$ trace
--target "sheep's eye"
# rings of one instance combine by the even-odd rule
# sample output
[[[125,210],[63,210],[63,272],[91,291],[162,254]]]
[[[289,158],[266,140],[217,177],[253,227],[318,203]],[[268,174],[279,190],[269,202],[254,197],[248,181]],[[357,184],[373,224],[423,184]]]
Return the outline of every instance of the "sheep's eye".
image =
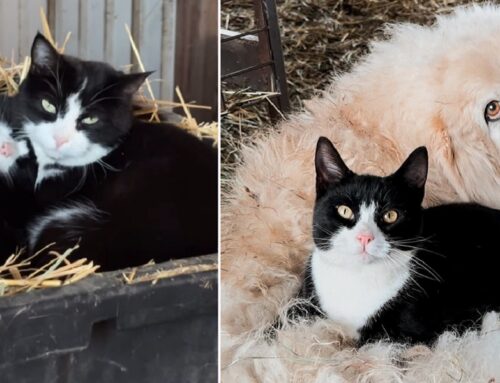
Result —
[[[82,123],[87,125],[91,125],[96,123],[98,120],[99,122],[99,118],[94,116],[89,116],[83,119],[82,118]]]
[[[485,110],[485,118],[487,122],[490,122],[495,121],[500,119],[500,101],[495,100],[488,103]]]
[[[345,205],[341,205],[337,207],[338,214],[343,218],[348,220],[352,220],[354,217],[353,211],[347,206]]]
[[[51,114],[55,114],[56,113],[56,109],[55,105],[54,105],[47,100],[46,99],[42,99],[42,106],[45,111]]]
[[[395,223],[398,218],[398,213],[394,210],[390,210],[386,212],[383,217],[384,222],[389,223]]]

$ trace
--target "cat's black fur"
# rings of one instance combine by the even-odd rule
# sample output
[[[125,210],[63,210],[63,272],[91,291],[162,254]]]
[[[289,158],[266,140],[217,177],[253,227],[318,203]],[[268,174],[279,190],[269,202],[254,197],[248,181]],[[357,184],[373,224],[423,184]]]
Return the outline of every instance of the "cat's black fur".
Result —
[[[117,170],[108,170],[105,177],[90,177],[81,190],[66,201],[89,201],[103,213],[99,216],[85,215],[76,217],[67,222],[53,222],[41,233],[36,249],[56,241],[55,250],[63,251],[80,241],[80,248],[71,257],[86,257],[101,266],[101,270],[113,270],[124,267],[141,265],[153,259],[157,262],[217,252],[218,229],[218,171],[216,150],[209,144],[174,126],[166,124],[152,124],[136,121],[129,135],[121,145],[105,158],[105,163]]]
[[[331,143],[324,138],[320,138],[316,159],[317,179],[317,196],[314,210],[313,233],[315,243],[318,248],[327,249],[326,240],[341,227],[353,224],[339,217],[334,206],[345,203],[355,208],[363,202],[377,202],[380,207],[395,208],[403,217],[394,224],[377,223],[387,239],[408,240],[405,244],[398,245],[401,250],[417,249],[413,260],[426,263],[429,271],[417,266],[415,261],[411,281],[391,300],[382,307],[360,331],[359,344],[383,338],[388,338],[395,341],[432,343],[444,330],[462,331],[479,322],[484,314],[492,310],[500,311],[500,294],[498,288],[499,262],[496,257],[500,255],[497,236],[500,230],[500,211],[472,204],[452,204],[425,209],[421,208],[427,169],[427,158],[422,148],[415,151],[405,164],[411,163],[405,171],[405,165],[396,173],[387,177],[379,177],[355,174],[348,169]],[[300,297],[310,299],[313,304],[290,311],[291,315],[323,316],[316,295],[310,267],[307,267]],[[336,163],[342,174],[330,174],[318,161],[320,148],[326,148],[331,162]]]
[[[430,208],[423,211],[423,228],[420,236],[429,239],[414,245],[424,248],[415,255],[426,264],[440,277],[438,281],[423,269],[418,270],[428,277],[414,276],[421,287],[412,284],[409,289],[388,304],[361,332],[360,342],[364,343],[370,340],[386,337],[400,341],[431,343],[441,333],[446,330],[455,330],[460,333],[468,328],[479,325],[483,315],[490,311],[500,311],[500,296],[498,288],[499,263],[496,256],[500,254],[496,238],[500,229],[500,211],[473,204],[454,204]]]

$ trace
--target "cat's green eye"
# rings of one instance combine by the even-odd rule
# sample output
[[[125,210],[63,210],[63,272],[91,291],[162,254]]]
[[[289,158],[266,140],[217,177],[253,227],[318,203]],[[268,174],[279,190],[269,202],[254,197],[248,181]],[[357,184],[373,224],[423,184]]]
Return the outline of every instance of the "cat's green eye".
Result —
[[[354,214],[352,210],[352,209],[345,205],[341,205],[337,207],[338,214],[343,218],[349,220],[353,220],[354,218]]]
[[[42,106],[46,112],[50,113],[51,114],[56,114],[56,110],[57,112],[55,105],[54,105],[47,100],[46,99],[42,99]]]
[[[99,118],[94,116],[89,116],[83,119],[82,118],[82,123],[87,125],[91,125],[94,124],[99,121]]]
[[[389,223],[395,223],[398,218],[399,217],[397,212],[394,210],[390,210],[386,212],[383,217],[384,222]]]

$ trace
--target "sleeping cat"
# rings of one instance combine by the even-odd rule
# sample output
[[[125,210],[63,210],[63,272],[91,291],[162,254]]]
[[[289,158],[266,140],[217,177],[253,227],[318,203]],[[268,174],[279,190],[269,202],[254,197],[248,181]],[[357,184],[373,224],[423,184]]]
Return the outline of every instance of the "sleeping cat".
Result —
[[[217,252],[218,188],[217,152],[207,143],[202,142],[185,131],[168,124],[151,124],[135,120],[132,115],[131,97],[149,73],[126,75],[102,63],[85,61],[59,54],[43,36],[37,35],[32,46],[32,66],[15,99],[17,140],[26,140],[33,149],[34,161],[26,162],[22,173],[37,175],[26,189],[34,191],[36,203],[33,216],[27,228],[26,239],[30,254],[52,242],[57,244],[51,248],[62,252],[80,242],[80,249],[71,257],[87,257],[101,266],[102,271],[143,264],[154,258],[158,261]],[[33,262],[44,263],[47,258],[37,257]]]
[[[330,141],[323,137],[318,140],[316,152],[316,199],[313,222],[314,250],[309,260],[300,297],[309,299],[312,304],[297,306],[290,315],[325,316],[343,325],[347,333],[362,344],[368,341],[385,338],[397,341],[431,343],[443,331],[452,329],[460,331],[477,323],[486,312],[500,309],[500,296],[497,283],[499,272],[496,257],[499,253],[496,237],[500,229],[500,211],[470,204],[454,204],[425,209],[421,208],[428,167],[427,150],[422,147],[415,150],[395,173],[386,177],[355,174],[349,170]]]

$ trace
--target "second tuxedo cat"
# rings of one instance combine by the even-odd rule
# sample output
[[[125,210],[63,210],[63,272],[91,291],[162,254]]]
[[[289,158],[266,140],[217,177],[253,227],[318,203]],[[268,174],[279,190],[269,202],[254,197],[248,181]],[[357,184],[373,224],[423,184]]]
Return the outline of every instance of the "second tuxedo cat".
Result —
[[[428,164],[426,148],[416,149],[395,173],[386,177],[355,174],[349,170],[329,140],[320,137],[316,150],[317,196],[314,210],[313,231],[315,247],[307,266],[301,297],[309,299],[312,304],[295,307],[293,315],[315,315],[326,316],[341,324],[348,333],[362,344],[368,341],[386,338],[397,341],[430,343],[445,330],[462,330],[478,323],[484,314],[492,310],[500,310],[500,295],[498,291],[499,253],[497,236],[500,230],[500,211],[470,204],[445,205],[428,209],[421,209]]]

